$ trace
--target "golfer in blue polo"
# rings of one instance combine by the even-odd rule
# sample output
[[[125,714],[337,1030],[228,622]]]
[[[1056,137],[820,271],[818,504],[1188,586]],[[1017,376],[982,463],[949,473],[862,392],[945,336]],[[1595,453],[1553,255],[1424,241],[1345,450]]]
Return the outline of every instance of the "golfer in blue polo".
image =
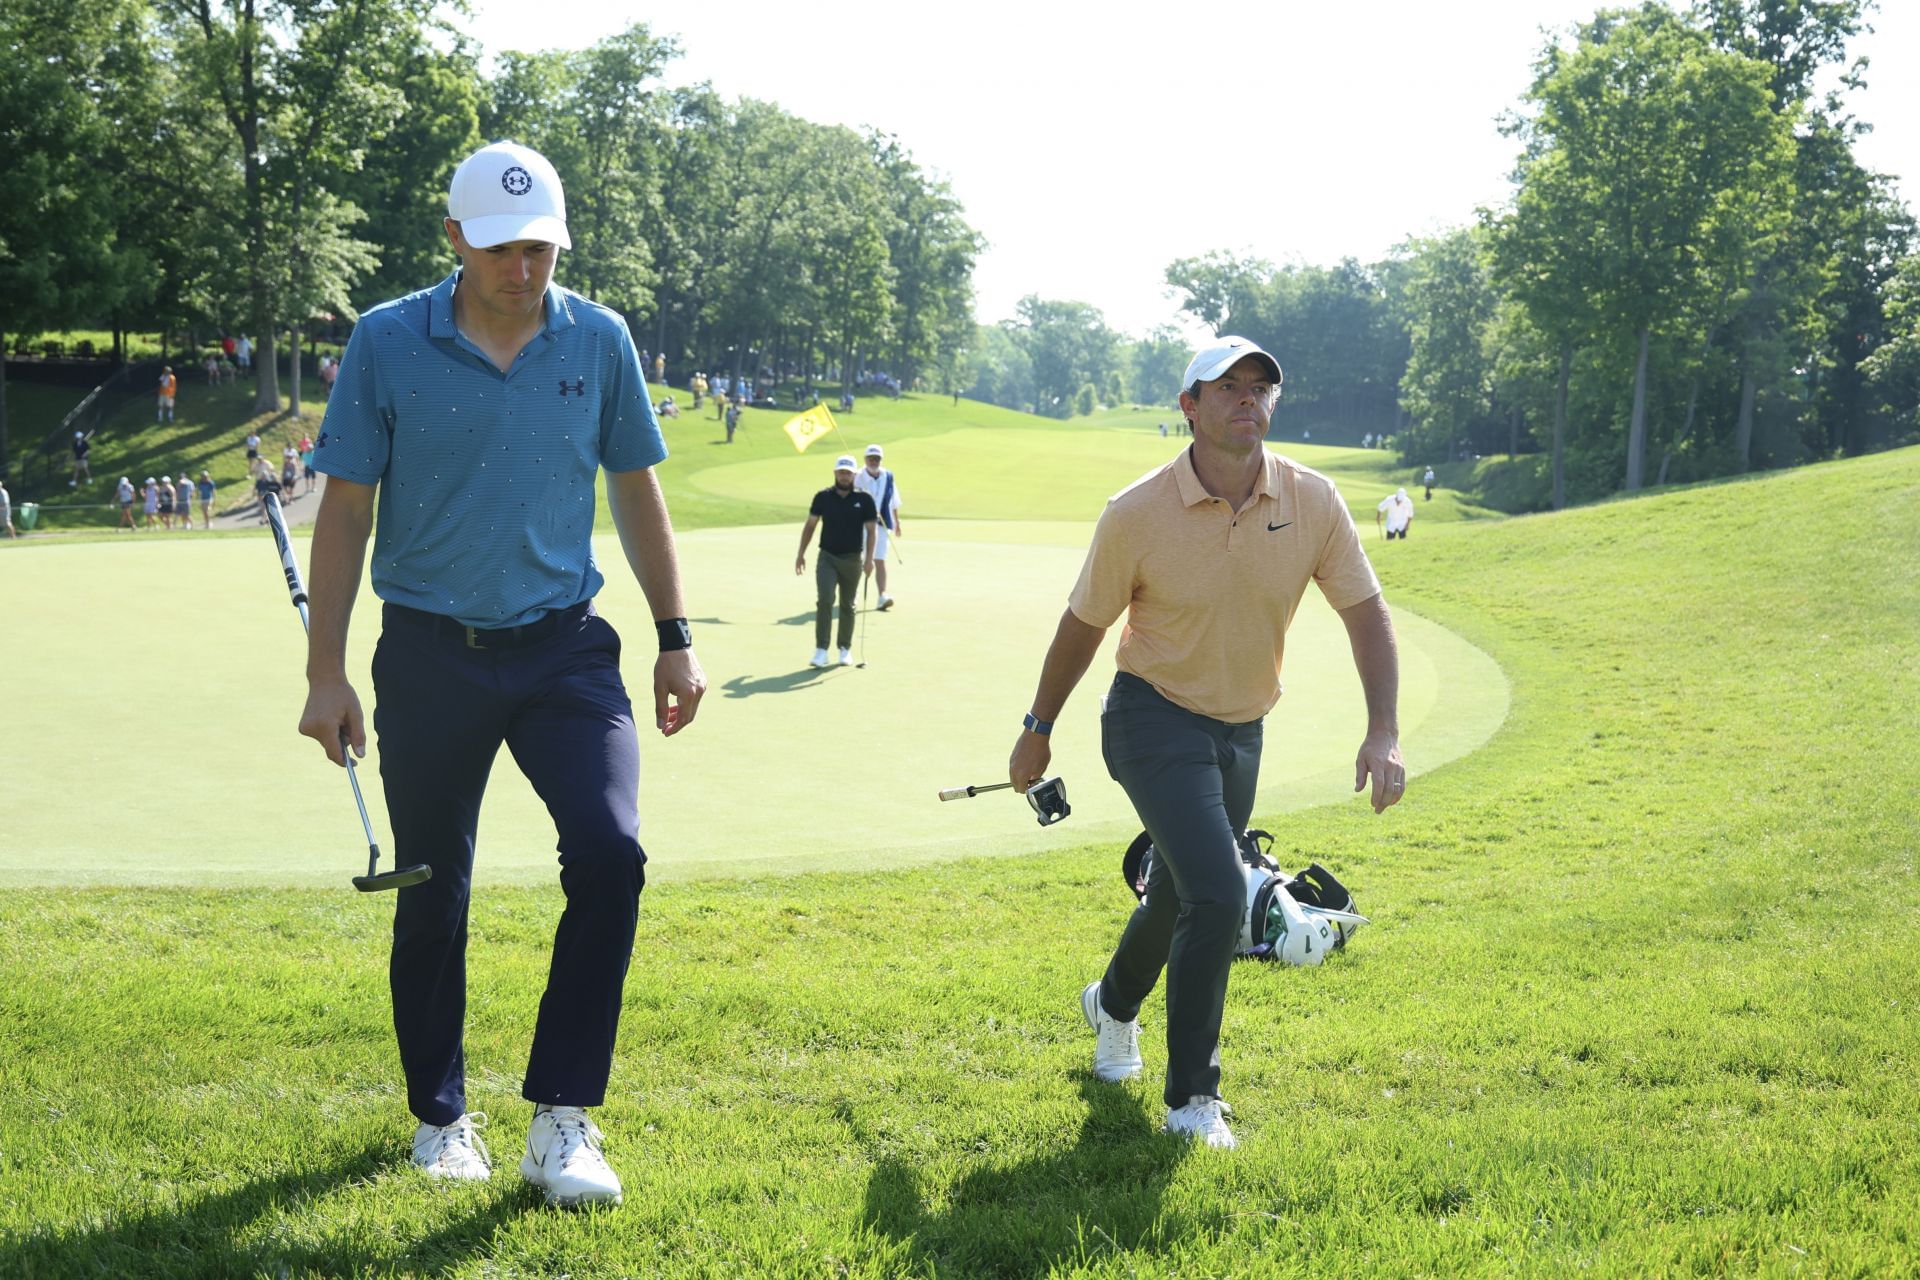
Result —
[[[390,982],[409,1107],[418,1120],[412,1160],[434,1176],[488,1178],[489,1156],[467,1107],[463,1047],[468,906],[478,816],[491,765],[503,742],[554,818],[564,901],[522,1091],[536,1106],[520,1171],[555,1203],[619,1202],[622,1189],[587,1110],[604,1102],[644,876],[637,803],[639,753],[632,708],[619,671],[620,639],[592,603],[604,580],[592,550],[596,473],[605,468],[610,510],[628,562],[648,601],[660,643],[652,685],[656,729],[669,737],[691,724],[706,685],[686,621],[670,520],[654,467],[667,456],[633,342],[621,316],[551,282],[560,250],[570,248],[561,181],[545,157],[519,144],[496,143],[466,158],[452,179],[445,230],[460,267],[439,285],[366,311],[349,339],[313,458],[329,478],[311,539],[309,693],[299,728],[342,765],[344,748],[365,756],[362,704],[345,673],[345,640],[371,531],[373,589],[384,605],[373,664],[374,725],[397,859],[431,866],[431,879],[397,891]]]

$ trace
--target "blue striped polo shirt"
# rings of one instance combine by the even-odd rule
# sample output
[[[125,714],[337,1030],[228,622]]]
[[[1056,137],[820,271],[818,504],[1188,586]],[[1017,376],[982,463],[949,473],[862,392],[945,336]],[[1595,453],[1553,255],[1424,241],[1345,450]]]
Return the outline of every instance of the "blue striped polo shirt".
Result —
[[[667,453],[629,331],[621,315],[553,284],[547,290],[545,325],[503,373],[458,331],[452,310],[458,271],[439,285],[368,310],[355,328],[343,355],[313,456],[316,471],[378,488],[371,583],[381,599],[489,628],[519,625],[594,596],[604,581],[592,553],[597,468],[626,472],[656,465]]]

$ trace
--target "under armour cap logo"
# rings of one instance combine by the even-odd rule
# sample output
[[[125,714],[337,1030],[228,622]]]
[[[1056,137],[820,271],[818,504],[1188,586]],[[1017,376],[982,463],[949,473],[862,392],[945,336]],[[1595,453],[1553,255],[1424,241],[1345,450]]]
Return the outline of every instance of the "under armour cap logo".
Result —
[[[517,165],[508,168],[502,175],[502,186],[510,195],[521,196],[525,195],[532,189],[533,181],[527,170]]]
[[[570,393],[584,397],[585,391],[584,378],[577,378],[570,388],[566,380],[562,379],[559,384],[559,393],[563,399]]]

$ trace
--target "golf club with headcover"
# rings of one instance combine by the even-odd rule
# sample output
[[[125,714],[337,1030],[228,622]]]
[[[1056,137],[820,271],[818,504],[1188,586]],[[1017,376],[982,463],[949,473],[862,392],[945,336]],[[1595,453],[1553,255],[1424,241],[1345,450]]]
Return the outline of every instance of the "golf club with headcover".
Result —
[[[1046,826],[1062,820],[1070,814],[1071,810],[1067,802],[1063,779],[1055,775],[1021,791],[1036,814],[1039,825]],[[941,789],[937,796],[942,802],[973,797],[986,792],[1016,788],[1012,782]]]
[[[357,779],[356,768],[347,735],[343,729],[341,736],[342,755],[367,842],[369,861],[367,875],[352,877],[354,887],[363,892],[391,890],[421,883],[431,878],[432,868],[424,864],[398,868],[385,874],[378,874],[379,851]],[[291,546],[278,496],[268,492],[263,498],[270,526],[274,535],[292,602],[298,612],[304,632],[308,627],[308,598],[299,568]]]

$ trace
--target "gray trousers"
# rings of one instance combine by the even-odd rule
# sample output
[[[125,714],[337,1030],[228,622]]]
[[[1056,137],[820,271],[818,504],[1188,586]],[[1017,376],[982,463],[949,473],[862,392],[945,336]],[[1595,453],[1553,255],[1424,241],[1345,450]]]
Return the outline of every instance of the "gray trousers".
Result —
[[[839,595],[838,648],[851,649],[853,645],[855,616],[855,593],[859,582],[864,557],[860,551],[843,554],[826,552],[823,548],[818,555],[816,565],[815,648],[827,649],[836,587]]]
[[[1170,1107],[1185,1106],[1192,1095],[1217,1096],[1220,1071],[1218,1050],[1225,995],[1242,916],[1247,909],[1245,879],[1236,839],[1251,817],[1263,739],[1263,721],[1231,725],[1179,708],[1134,675],[1118,673],[1102,716],[1103,754],[1112,777],[1124,788],[1153,842],[1155,854],[1146,896],[1130,917],[1101,983],[1100,1000],[1109,1016],[1131,1021],[1165,969],[1168,1062],[1163,1096]]]

